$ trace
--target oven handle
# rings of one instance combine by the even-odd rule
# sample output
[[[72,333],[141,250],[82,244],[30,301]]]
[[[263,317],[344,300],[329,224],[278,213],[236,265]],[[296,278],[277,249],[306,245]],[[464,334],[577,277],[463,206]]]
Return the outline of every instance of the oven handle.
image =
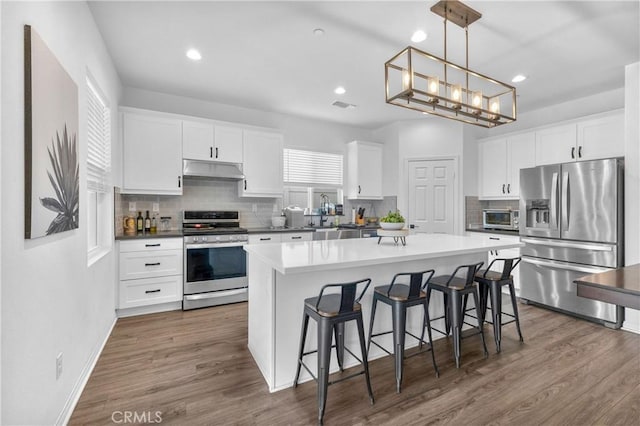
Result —
[[[246,245],[248,243],[243,241],[243,242],[218,243],[194,243],[186,244],[185,247],[186,250],[193,249],[199,249],[216,248],[233,247]]]
[[[532,259],[526,257],[522,257],[522,262],[544,267],[547,267],[555,269],[567,270],[571,271],[584,273],[589,274],[593,274],[610,271],[613,268],[609,268],[590,266],[583,266],[557,262],[540,260]]]
[[[188,301],[192,301],[210,299],[242,294],[247,292],[247,288],[242,288],[226,291],[219,291],[206,293],[202,293],[193,295],[185,295],[184,299]]]

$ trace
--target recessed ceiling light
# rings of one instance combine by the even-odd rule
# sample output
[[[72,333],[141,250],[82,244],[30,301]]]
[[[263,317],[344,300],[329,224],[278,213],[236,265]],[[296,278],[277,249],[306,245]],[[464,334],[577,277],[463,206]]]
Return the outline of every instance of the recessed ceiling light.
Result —
[[[515,83],[521,82],[525,80],[526,80],[527,77],[521,74],[519,74],[514,77],[513,76],[512,82]]]
[[[423,41],[426,40],[427,36],[427,35],[424,31],[420,30],[418,30],[414,32],[411,38],[411,41],[415,43],[418,43]]]
[[[346,93],[346,91],[344,87],[340,86],[338,86],[334,91],[335,94],[341,95]]]
[[[198,61],[202,59],[202,57],[199,51],[195,49],[190,49],[186,52],[186,56],[190,59],[196,61]]]
[[[313,33],[314,35],[319,37],[324,35],[325,33],[325,31],[321,28],[317,28],[313,30]]]

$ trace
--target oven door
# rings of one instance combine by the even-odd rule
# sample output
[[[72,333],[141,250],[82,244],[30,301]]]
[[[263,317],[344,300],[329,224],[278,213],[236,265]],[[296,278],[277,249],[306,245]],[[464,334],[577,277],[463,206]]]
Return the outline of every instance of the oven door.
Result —
[[[243,247],[244,243],[190,244],[185,245],[184,272],[184,291],[185,295],[247,287],[248,281],[246,274],[246,255]]]

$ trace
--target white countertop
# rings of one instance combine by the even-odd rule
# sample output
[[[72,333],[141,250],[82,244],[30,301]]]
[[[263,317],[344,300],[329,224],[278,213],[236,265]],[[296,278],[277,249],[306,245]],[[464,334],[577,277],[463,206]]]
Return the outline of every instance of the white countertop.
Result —
[[[491,240],[475,236],[462,236],[443,234],[415,234],[406,237],[406,246],[393,244],[393,239],[384,239],[378,245],[378,238],[312,241],[275,244],[251,244],[243,246],[246,251],[282,274],[319,271],[329,268],[335,269],[365,266],[467,254],[503,249],[522,247],[522,243],[513,241]]]

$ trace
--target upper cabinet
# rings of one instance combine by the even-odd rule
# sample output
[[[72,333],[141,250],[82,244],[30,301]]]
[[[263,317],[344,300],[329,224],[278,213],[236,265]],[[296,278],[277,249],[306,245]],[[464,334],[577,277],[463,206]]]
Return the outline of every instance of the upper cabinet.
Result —
[[[243,150],[243,131],[240,127],[235,127],[216,125],[210,122],[198,121],[183,121],[182,134],[182,155],[184,159],[225,162],[230,163],[241,163]]]
[[[156,194],[178,195],[182,194],[182,121],[178,119],[165,117],[150,113],[123,111],[122,116],[123,160],[123,193]]]
[[[382,161],[383,145],[378,143],[365,142],[359,141],[354,141],[347,144],[347,183],[346,190],[348,199],[359,199],[378,200],[383,199],[382,192]]]
[[[519,177],[520,169],[535,166],[534,156],[535,148],[535,141],[534,132],[514,135],[507,137],[482,141],[479,145],[479,199],[517,199],[519,195]]]
[[[283,197],[283,138],[281,133],[253,130],[243,130],[243,153],[242,160],[245,179],[239,183],[239,196],[244,197]]]
[[[624,156],[624,116],[621,110],[590,117],[574,122],[546,128],[536,131],[536,148],[535,153],[536,165],[541,165],[617,157]]]

